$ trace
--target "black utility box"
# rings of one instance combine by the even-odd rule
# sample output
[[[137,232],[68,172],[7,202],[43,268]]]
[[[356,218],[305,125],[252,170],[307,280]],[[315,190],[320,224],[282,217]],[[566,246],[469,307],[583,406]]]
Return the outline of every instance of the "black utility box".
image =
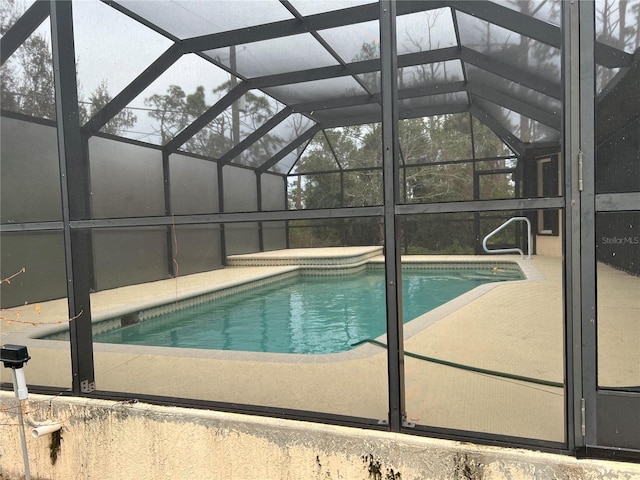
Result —
[[[22,368],[24,364],[31,358],[28,354],[27,347],[21,345],[5,344],[0,351],[0,359],[6,368]]]

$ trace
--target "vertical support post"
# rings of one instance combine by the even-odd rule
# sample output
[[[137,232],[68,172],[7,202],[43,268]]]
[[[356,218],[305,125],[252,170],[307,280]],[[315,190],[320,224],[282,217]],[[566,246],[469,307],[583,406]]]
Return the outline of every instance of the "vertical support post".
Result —
[[[173,209],[171,199],[171,180],[169,158],[170,154],[163,150],[162,153],[163,180],[163,185],[165,209],[165,216],[173,216]],[[172,277],[176,277],[179,273],[175,257],[175,244],[174,240],[176,232],[175,231],[175,226],[172,221],[172,225],[167,228],[167,254],[168,272]]]
[[[480,178],[478,172],[476,158],[476,152],[474,128],[473,116],[469,112],[469,123],[471,139],[472,162],[473,178],[473,200],[475,201],[480,199]],[[473,217],[473,226],[475,239],[474,244],[474,254],[478,255],[482,254],[480,224],[480,216],[478,212],[474,212]]]
[[[72,10],[72,2],[51,0],[50,11],[56,106],[56,114],[62,202],[62,209],[69,318],[70,344],[72,367],[72,391],[77,395],[95,390],[95,384],[92,339],[90,295],[92,261],[90,240],[92,232],[72,228],[72,221],[91,218],[90,203],[89,171],[86,151],[80,129],[76,76]]]
[[[256,170],[256,178],[257,200],[257,211],[260,212],[262,211],[262,175]],[[259,251],[264,251],[263,221],[258,221],[259,246]]]
[[[396,4],[394,0],[380,0],[380,30],[382,105],[382,137],[384,204],[385,277],[386,283],[386,306],[388,353],[389,423],[391,431],[400,431],[405,419],[404,374],[404,359],[403,342],[401,264],[400,251],[397,244],[397,229],[395,209],[399,199],[398,91],[397,84],[396,15]]]
[[[582,369],[582,395],[585,401],[584,434],[584,445],[594,445],[598,444],[596,415],[597,381],[597,354],[596,279],[595,222],[596,218],[595,203],[595,136],[596,132],[595,113],[595,1],[581,1],[576,3],[579,14],[579,50],[578,78],[572,86],[576,91],[579,87],[579,121],[577,125],[579,140],[579,149],[571,159],[577,179],[579,201],[580,237],[579,249],[580,255],[580,281],[579,285],[581,310],[575,321],[581,320]]]
[[[284,210],[290,210],[289,205],[289,189],[288,176],[283,176],[282,178],[284,185],[283,184],[284,202]],[[289,220],[285,220],[285,248],[290,248],[290,231]]]
[[[218,209],[221,213],[225,211],[224,202],[224,186],[223,171],[224,165],[217,163],[217,176],[218,198]],[[225,224],[221,222],[220,227],[220,244],[221,262],[224,267],[226,264],[226,249],[225,228]]]
[[[232,115],[232,140],[234,148],[240,141],[240,127],[239,104],[240,98],[232,103],[231,107]],[[237,69],[236,45],[230,45],[230,67],[231,71],[229,91],[233,90],[238,84],[236,75]]]
[[[577,172],[574,161],[579,151],[579,54],[579,26],[577,2],[562,2],[562,20],[563,44],[562,53],[563,107],[564,126],[563,131],[563,161],[565,185],[564,191],[567,198],[564,217],[565,299],[565,358],[566,380],[565,402],[567,425],[567,446],[572,451],[582,443],[580,411],[582,394],[581,381],[581,330],[580,319],[581,315],[580,294],[580,257],[577,253],[580,248],[580,203]]]
[[[344,178],[344,171],[342,165],[339,165],[340,169],[340,207],[343,208],[345,207],[344,194],[345,185]],[[343,218],[338,220],[339,224],[340,224],[341,240],[342,245],[345,246],[347,245],[347,234],[345,226],[345,219]]]

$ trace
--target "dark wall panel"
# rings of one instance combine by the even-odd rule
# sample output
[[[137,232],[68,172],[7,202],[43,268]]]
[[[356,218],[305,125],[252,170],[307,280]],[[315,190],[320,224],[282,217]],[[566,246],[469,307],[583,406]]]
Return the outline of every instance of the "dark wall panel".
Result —
[[[640,276],[640,211],[633,212],[620,212],[598,213],[596,217],[596,254],[597,260],[605,263],[632,274]]]
[[[229,255],[259,252],[259,241],[258,224],[254,222],[249,223],[231,224],[225,225],[225,230],[226,254]]]
[[[596,193],[618,193],[640,191],[640,116],[637,119],[616,132],[597,147],[596,156]]]
[[[261,175],[262,211],[286,210],[285,183],[281,176],[266,174]],[[263,247],[265,251],[282,249],[286,248],[286,222],[262,222]]]
[[[223,169],[224,193],[224,212],[253,212],[257,211],[257,189],[256,176],[254,172],[249,170],[226,165]]]
[[[274,175],[264,174],[261,177],[262,211],[285,210],[285,183],[282,177]]]
[[[149,228],[143,227],[134,229],[114,229],[94,230],[93,237],[94,259],[96,283],[97,290],[102,290],[127,285],[147,282],[169,278],[167,247],[167,230],[163,228]]]
[[[222,268],[221,248],[220,244],[221,240],[220,227],[216,225],[194,225],[177,227],[175,231],[175,248],[176,276]]]
[[[171,155],[169,160],[171,185],[171,201],[174,215],[188,214],[215,213],[219,211],[217,165],[213,162],[182,155]]]
[[[56,129],[52,127],[3,117],[1,122],[0,213],[2,223],[16,223],[46,221],[60,221],[62,216]]]
[[[284,249],[287,249],[287,237],[286,222],[263,222],[262,226],[263,238],[263,246],[265,251]]]
[[[223,170],[224,192],[224,212],[257,212],[257,185],[255,172],[249,170],[226,165]],[[258,223],[252,222],[239,224],[225,224],[225,243],[227,255],[259,252],[259,236]]]
[[[24,268],[24,272],[12,278],[9,283],[4,282],[1,287],[0,296],[2,308],[22,305],[65,297],[67,293],[66,285],[64,249],[62,232],[41,232],[32,232],[3,233],[0,238],[0,274],[2,279],[7,279]]]
[[[164,180],[162,166],[162,156],[159,150],[102,138],[92,138],[89,144],[93,218],[109,218],[165,215],[164,195]]]

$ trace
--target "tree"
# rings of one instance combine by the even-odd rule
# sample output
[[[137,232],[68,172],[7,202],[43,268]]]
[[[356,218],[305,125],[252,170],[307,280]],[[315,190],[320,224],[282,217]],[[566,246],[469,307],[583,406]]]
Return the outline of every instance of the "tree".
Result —
[[[629,52],[637,51],[640,46],[640,29],[638,25],[640,21],[640,4],[623,0],[603,0],[596,3],[596,40],[619,49]],[[617,70],[602,67],[597,69],[597,88],[599,92],[615,77]],[[633,16],[629,23],[629,15]]]
[[[112,100],[112,98],[108,91],[108,83],[104,79],[90,95],[87,103],[81,101],[82,108],[80,110],[81,123],[83,123],[89,118],[93,116]],[[129,128],[135,125],[137,118],[135,114],[130,110],[125,108],[110,120],[106,125],[101,128],[101,132],[116,135],[121,135]]]
[[[402,161],[400,186],[402,201],[411,202],[474,200],[474,179],[472,159],[476,156],[486,157],[506,155],[511,153],[495,134],[478,122],[475,131],[476,152],[472,152],[471,133],[471,116],[467,114],[451,114],[401,120],[399,124],[399,137]],[[299,180],[296,191],[295,207],[313,208],[332,207],[339,201],[339,207],[382,204],[381,147],[381,124],[370,124],[334,129],[333,135],[325,140],[319,134],[313,139],[297,166],[297,174],[306,173],[304,186]],[[445,63],[431,63],[400,70],[399,89],[439,83],[448,79]],[[431,27],[438,23],[440,11],[424,12],[425,38],[414,38],[407,32],[408,50],[428,50],[439,47],[438,39],[431,37]],[[493,177],[488,194],[503,198],[505,194],[514,191],[507,176]],[[379,57],[379,47],[374,41],[363,45],[353,61],[368,60]],[[379,76],[359,76],[373,92],[379,91]],[[494,160],[490,168],[505,168],[505,160]],[[341,175],[314,173],[314,171],[339,170]],[[491,39],[493,30],[488,26],[487,41]],[[348,136],[353,140],[344,142]]]
[[[41,118],[56,119],[54,78],[51,48],[48,39],[36,31],[26,40],[2,66],[1,85],[1,96],[2,108]],[[87,103],[80,99],[79,114],[82,123],[95,114],[113,98],[108,92],[107,81],[103,80],[91,94]],[[19,5],[15,0],[0,2],[0,33],[4,34],[21,16]],[[116,115],[101,131],[108,133],[119,135],[135,124],[137,117],[129,110],[125,109]]]
[[[159,122],[157,131],[160,135],[162,144],[165,144],[187,125],[187,121],[186,96],[182,88],[176,85],[170,85],[165,95],[155,94],[145,99],[145,104],[153,109],[149,113],[150,117]]]
[[[42,118],[55,119],[55,96],[51,49],[48,41],[42,34],[35,32],[24,42],[4,64],[1,71],[2,108]],[[0,33],[4,34],[22,14],[16,0],[4,0],[0,5]]]
[[[234,127],[246,133],[254,131],[275,113],[268,97],[247,92],[237,104],[219,115],[184,144],[183,148],[188,151],[213,158],[219,158],[230,150],[239,139],[234,139]],[[180,86],[171,85],[165,95],[155,94],[145,99],[145,104],[153,109],[148,115],[158,122],[157,132],[161,136],[162,145],[167,142],[210,108],[207,102],[205,88],[199,85],[192,94],[186,94]],[[243,163],[249,165],[257,165],[264,161],[264,157],[273,155],[275,148],[283,142],[275,134],[267,134],[242,154]],[[222,92],[228,92],[232,87],[231,82],[225,82],[212,91],[217,97]],[[236,107],[239,110],[237,120],[240,124],[234,126],[233,111]]]

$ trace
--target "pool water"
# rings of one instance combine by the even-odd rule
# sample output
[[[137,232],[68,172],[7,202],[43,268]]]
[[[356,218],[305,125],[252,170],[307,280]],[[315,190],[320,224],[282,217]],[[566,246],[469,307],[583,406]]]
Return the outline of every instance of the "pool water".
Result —
[[[262,287],[177,311],[125,327],[95,335],[94,342],[206,349],[309,354],[335,353],[351,349],[353,344],[361,340],[378,337],[386,332],[385,308],[384,269],[368,269],[356,274],[336,276],[297,276]],[[522,278],[520,271],[464,270],[441,270],[409,269],[403,271],[403,322],[409,321],[484,283]]]

